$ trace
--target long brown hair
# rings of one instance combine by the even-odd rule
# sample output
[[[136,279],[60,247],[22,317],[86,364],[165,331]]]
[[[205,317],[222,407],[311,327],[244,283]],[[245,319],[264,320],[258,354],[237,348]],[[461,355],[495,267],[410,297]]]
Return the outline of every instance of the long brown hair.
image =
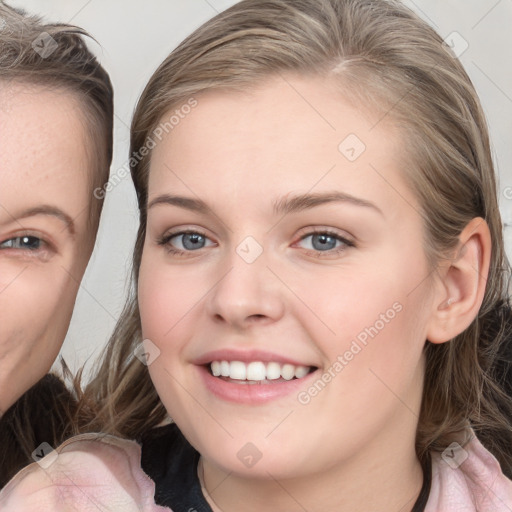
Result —
[[[338,80],[344,95],[358,105],[374,109],[401,128],[408,147],[406,179],[420,201],[424,223],[424,246],[432,267],[454,247],[463,228],[476,216],[487,221],[492,237],[492,261],[482,308],[470,327],[451,341],[440,345],[425,342],[426,373],[416,446],[419,459],[424,463],[432,450],[444,451],[455,435],[471,425],[508,474],[512,473],[511,399],[503,392],[494,373],[498,356],[509,332],[510,317],[508,281],[510,271],[504,249],[494,170],[485,118],[474,87],[459,61],[449,52],[436,32],[401,3],[391,0],[244,0],[204,24],[176,48],[154,73],[137,104],[131,131],[132,176],[138,199],[141,220],[134,253],[132,293],[108,346],[96,377],[87,388],[84,409],[90,407],[90,423],[83,428],[93,428],[128,437],[135,437],[167,418],[145,367],[132,354],[142,339],[136,288],[145,234],[148,180],[151,151],[143,157],[140,148],[147,147],[164,115],[206,90],[244,90],[270,76],[289,73],[327,77]]]

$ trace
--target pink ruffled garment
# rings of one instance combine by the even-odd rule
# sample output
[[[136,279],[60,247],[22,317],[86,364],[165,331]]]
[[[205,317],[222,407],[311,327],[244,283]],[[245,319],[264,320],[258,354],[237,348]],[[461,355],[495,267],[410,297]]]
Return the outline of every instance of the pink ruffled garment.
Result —
[[[0,492],[0,512],[66,512],[70,511],[89,512],[107,511],[124,512],[163,512],[171,509],[156,505],[154,499],[155,485],[140,468],[141,449],[138,443],[100,434],[87,434],[72,438],[37,462],[21,470]]]
[[[432,462],[432,482],[430,495],[424,512],[512,512],[512,481],[505,477],[498,462],[494,456],[484,448],[477,438],[473,436],[472,440],[462,448],[457,445],[444,451],[444,457],[440,454],[434,454]]]
[[[57,449],[58,457],[51,453],[45,459],[22,470],[0,493],[0,512],[20,512],[36,510],[40,512],[62,512],[70,510],[84,512],[103,510],[118,512],[163,512],[171,509],[156,505],[154,501],[154,484],[144,473],[140,467],[140,447],[134,442],[97,434],[74,437]],[[433,454],[431,491],[425,512],[512,512],[512,482],[503,475],[497,461],[481,444],[477,439],[473,438],[463,449],[455,448],[443,457],[439,454]],[[46,468],[41,467],[52,457],[54,461]]]

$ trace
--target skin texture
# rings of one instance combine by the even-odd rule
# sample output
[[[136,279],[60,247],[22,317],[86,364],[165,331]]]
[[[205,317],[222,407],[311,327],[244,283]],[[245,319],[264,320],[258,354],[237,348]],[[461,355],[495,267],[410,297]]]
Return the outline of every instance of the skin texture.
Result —
[[[78,102],[71,93],[20,84],[1,84],[0,91],[0,181],[0,411],[4,411],[49,370],[59,351],[68,328],[79,284],[85,270],[94,242],[93,229],[88,222],[92,198],[90,180],[92,165],[86,148],[90,141],[86,134],[85,119]]]
[[[204,478],[214,510],[260,510],[272,502],[272,510],[405,510],[412,507],[423,481],[414,448],[424,371],[423,346],[430,333],[441,343],[467,326],[443,304],[452,292],[459,302],[470,288],[467,319],[476,314],[483,291],[475,270],[482,265],[480,241],[489,242],[484,222],[472,233],[465,256],[475,267],[465,273],[446,264],[435,276],[429,269],[423,247],[423,232],[419,205],[402,178],[404,154],[399,131],[370,114],[347,105],[333,85],[324,80],[291,77],[272,80],[245,94],[210,92],[198,97],[198,105],[152,152],[148,204],[167,194],[203,201],[208,208],[202,213],[174,204],[156,204],[150,207],[138,290],[143,333],[161,352],[148,369],[167,411],[202,455]],[[299,402],[296,393],[262,404],[240,404],[226,401],[209,392],[200,377],[196,360],[214,349],[263,350],[318,368],[315,379],[306,381],[304,391],[346,352],[357,335],[380,319],[395,303],[401,310],[306,406]],[[276,213],[274,205],[293,195],[330,193],[335,190],[373,203],[376,208],[334,201],[296,212]],[[311,232],[325,230],[352,241],[353,247],[340,244],[328,253],[312,250]],[[355,161],[349,161],[337,147],[350,134],[356,134],[367,148]],[[264,252],[252,263],[247,263],[235,250],[247,236],[253,237]],[[183,231],[197,231],[206,237],[204,248],[183,252]],[[262,457],[250,468],[240,459],[251,442]]]

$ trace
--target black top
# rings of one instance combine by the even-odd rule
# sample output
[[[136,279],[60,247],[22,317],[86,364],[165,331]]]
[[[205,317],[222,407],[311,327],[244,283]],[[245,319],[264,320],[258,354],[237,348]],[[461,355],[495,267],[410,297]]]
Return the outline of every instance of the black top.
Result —
[[[171,424],[150,431],[142,439],[142,449],[141,464],[144,471],[155,483],[155,500],[156,504],[169,507],[175,512],[189,512],[193,510],[200,512],[213,512],[202,493],[201,487],[197,473],[197,468],[200,455],[186,440],[175,424]]]
[[[213,512],[202,493],[201,487],[197,473],[197,468],[200,455],[187,441],[174,423],[150,431],[142,439],[142,453],[141,464],[144,471],[155,483],[155,502],[159,505],[169,507],[175,512],[189,512],[193,510],[200,512]],[[430,490],[431,478],[431,471],[429,467],[424,473],[424,480],[421,492],[411,512],[423,512],[427,503]]]

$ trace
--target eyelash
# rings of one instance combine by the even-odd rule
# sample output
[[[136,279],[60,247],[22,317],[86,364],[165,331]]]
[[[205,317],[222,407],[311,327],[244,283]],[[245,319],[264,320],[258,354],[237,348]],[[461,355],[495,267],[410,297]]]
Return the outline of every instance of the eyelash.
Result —
[[[321,251],[313,249],[304,249],[309,254],[319,258],[336,256],[350,248],[356,247],[354,242],[329,229],[315,229],[309,231],[300,237],[298,241],[291,245],[292,247],[297,245],[300,242],[310,237],[317,235],[326,235],[333,238],[338,242],[341,242],[341,246],[336,248],[330,249],[326,251]],[[207,235],[200,230],[189,230],[179,231],[167,234],[161,237],[157,240],[158,245],[165,247],[169,254],[177,256],[185,256],[192,253],[197,252],[204,248],[193,250],[185,250],[179,249],[170,244],[170,241],[174,238],[189,234],[198,235],[206,239],[211,241]]]
[[[309,254],[317,258],[334,257],[344,252],[349,248],[353,248],[357,245],[352,241],[342,236],[335,231],[323,228],[318,228],[308,232],[301,236],[298,241],[293,244],[295,246],[300,242],[310,237],[317,235],[326,235],[333,238],[337,241],[341,242],[341,246],[326,251],[322,251],[311,249],[305,249]]]
[[[163,236],[157,240],[158,245],[164,246],[169,254],[177,256],[185,256],[200,250],[200,249],[195,251],[191,250],[182,250],[175,247],[170,244],[170,241],[174,238],[185,235],[190,234],[198,235],[208,240],[209,240],[208,236],[203,232],[196,230],[184,230],[171,233],[167,234]]]

